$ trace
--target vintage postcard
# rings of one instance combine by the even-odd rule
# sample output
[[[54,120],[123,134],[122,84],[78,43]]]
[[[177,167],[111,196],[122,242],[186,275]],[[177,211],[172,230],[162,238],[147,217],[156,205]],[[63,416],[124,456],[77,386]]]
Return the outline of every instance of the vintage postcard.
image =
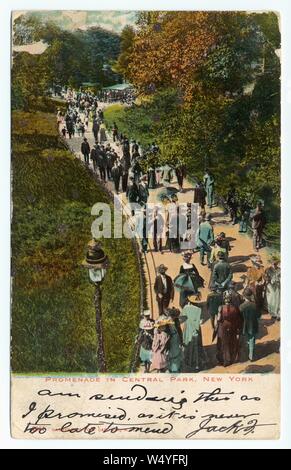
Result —
[[[279,13],[272,11],[99,11],[35,10],[12,12],[11,25],[12,258],[11,269],[11,435],[19,439],[280,439],[280,429],[280,127],[281,30]]]

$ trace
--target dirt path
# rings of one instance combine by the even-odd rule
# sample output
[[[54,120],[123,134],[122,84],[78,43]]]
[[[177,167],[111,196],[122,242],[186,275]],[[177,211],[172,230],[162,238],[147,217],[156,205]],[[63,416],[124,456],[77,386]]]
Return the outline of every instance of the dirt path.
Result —
[[[266,314],[261,317],[256,352],[257,361],[250,363],[247,359],[246,348],[242,347],[240,362],[226,368],[217,365],[216,356],[216,344],[212,342],[212,328],[206,312],[204,310],[202,329],[203,343],[208,359],[209,367],[207,373],[262,373],[271,372],[279,373],[280,369],[279,341],[280,335],[280,324],[272,321],[270,315]],[[248,267],[251,266],[250,257],[253,253],[252,240],[247,234],[238,233],[238,225],[232,225],[228,216],[225,216],[223,210],[219,207],[214,207],[207,212],[212,212],[212,219],[215,234],[223,230],[231,241],[231,250],[229,259],[233,272],[233,279],[237,282],[241,281],[240,277],[246,272]],[[161,254],[153,251],[150,243],[149,251],[145,256],[148,297],[148,302],[154,318],[158,317],[158,310],[153,291],[153,285],[156,275],[156,267],[162,263],[168,266],[168,274],[173,278],[178,274],[182,261],[181,254],[172,253],[165,251]],[[199,253],[194,253],[192,260],[205,280],[205,288],[201,289],[202,299],[204,303],[209,291],[207,287],[209,282],[210,272],[207,266],[201,266],[199,260]],[[192,202],[194,197],[192,184],[186,181],[183,193],[178,193],[178,203]],[[77,157],[83,160],[80,150],[82,138],[75,137],[66,140]],[[161,188],[150,190],[149,202],[157,202],[157,195]],[[89,123],[89,130],[85,133],[91,148],[94,144],[94,137]],[[268,250],[264,247],[260,252],[264,265],[267,266]],[[114,143],[109,134],[108,140],[120,156],[122,150]],[[179,295],[176,291],[173,305],[179,308]],[[128,203],[124,193],[119,195],[123,203]],[[106,186],[113,192],[113,183],[109,181]],[[178,188],[177,184],[174,182],[170,185]]]

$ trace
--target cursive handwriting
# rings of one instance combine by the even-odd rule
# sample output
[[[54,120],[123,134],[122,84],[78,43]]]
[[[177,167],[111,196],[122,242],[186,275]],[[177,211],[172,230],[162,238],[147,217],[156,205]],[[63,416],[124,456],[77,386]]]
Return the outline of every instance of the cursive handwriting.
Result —
[[[215,424],[215,420],[211,416],[205,419],[200,422],[198,427],[186,435],[185,438],[189,439],[199,434],[200,432],[205,431],[208,433],[223,433],[230,434],[230,433],[234,435],[239,434],[246,436],[251,433],[253,434],[256,428],[261,427],[270,426],[274,426],[277,424],[260,424],[258,419],[254,419],[247,421],[243,419],[238,420],[230,424],[222,426],[221,424]]]
[[[50,391],[52,390],[46,389],[38,391],[38,395],[41,396],[49,396],[54,397],[58,396],[65,397],[73,397],[80,398],[80,395],[77,393],[64,393],[60,392],[54,393]]]
[[[146,387],[142,385],[137,384],[132,386],[130,390],[131,392],[136,391],[136,395],[120,395],[116,396],[112,394],[105,396],[101,393],[96,394],[90,397],[89,400],[114,401],[119,400],[124,401],[143,401],[141,400],[156,402],[160,402],[169,403],[173,405],[178,405],[172,408],[176,410],[180,410],[187,401],[187,398],[176,398],[172,396],[168,397],[148,396],[148,392]],[[180,393],[185,393],[183,389]]]
[[[36,425],[40,423],[40,421],[50,419],[56,419],[60,420],[64,419],[83,418],[97,418],[112,419],[116,419],[121,421],[125,419],[127,415],[126,411],[122,408],[115,408],[120,412],[118,413],[101,412],[97,413],[93,412],[89,413],[83,413],[76,411],[71,413],[65,414],[61,414],[63,413],[56,411],[49,404],[45,409],[38,414],[36,420],[34,424]],[[37,410],[36,402],[32,402],[29,407],[29,411],[25,414],[21,416],[23,419],[33,412]]]
[[[226,392],[226,393],[221,391],[221,388],[217,388],[211,392],[201,392],[200,391],[199,396],[195,401],[194,399],[193,403],[196,403],[200,401],[209,402],[207,401],[215,402],[224,401],[228,401],[231,399],[230,395],[234,395],[235,392]]]

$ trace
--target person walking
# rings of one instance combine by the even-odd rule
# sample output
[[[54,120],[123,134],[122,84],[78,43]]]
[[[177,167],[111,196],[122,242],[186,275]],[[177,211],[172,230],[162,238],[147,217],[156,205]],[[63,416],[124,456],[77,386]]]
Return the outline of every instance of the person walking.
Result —
[[[165,310],[174,299],[174,287],[172,279],[166,272],[168,269],[164,264],[160,264],[157,269],[157,274],[154,285],[154,289],[156,296],[156,300],[158,304],[159,314],[160,315],[164,314]]]
[[[155,370],[159,373],[167,371],[168,365],[168,348],[169,336],[167,330],[168,325],[174,323],[170,320],[158,320],[155,325],[154,336],[152,347],[152,361],[151,370]]]
[[[210,269],[210,258],[211,250],[210,246],[214,240],[214,234],[212,225],[210,224],[211,216],[210,214],[206,214],[206,217],[202,219],[202,221],[199,226],[197,233],[196,241],[196,245],[200,252],[200,261],[201,265],[204,265],[204,259],[205,253],[207,256],[207,264]]]
[[[153,216],[152,214],[153,219],[150,225],[152,233],[153,241],[154,248],[157,253],[159,251],[162,255],[163,243],[163,239],[165,227],[165,222],[163,216],[160,212],[159,210],[159,206],[155,206],[153,210]]]
[[[181,164],[179,164],[175,169],[176,176],[179,188],[179,192],[183,192],[183,185],[184,179],[186,176],[186,169],[185,165]]]
[[[263,231],[265,227],[266,223],[266,219],[262,204],[263,203],[259,202],[253,215],[251,216],[253,233],[253,246],[256,251],[259,251],[262,245],[262,241]]]
[[[200,275],[195,265],[191,263],[191,259],[193,254],[192,252],[186,252],[182,254],[183,258],[183,263],[180,268],[179,274],[174,280],[174,286],[180,293],[180,302],[179,302],[181,309],[186,305],[187,299],[189,295],[195,295],[198,299],[200,295],[199,288],[204,287],[204,279]]]
[[[104,146],[101,146],[99,149],[98,154],[98,158],[97,162],[100,174],[101,179],[104,181],[106,181],[106,172],[107,160],[104,148]]]
[[[194,203],[198,203],[200,208],[203,210],[204,210],[206,203],[206,196],[207,194],[204,186],[202,182],[200,181],[201,182],[197,182],[194,189],[194,197],[193,201]]]
[[[94,173],[95,171],[96,173],[97,165],[98,156],[97,153],[97,145],[95,144],[93,148],[91,150],[90,154],[90,158],[93,164]]]
[[[122,174],[122,168],[121,164],[119,160],[115,160],[115,161],[112,168],[111,173],[114,183],[115,191],[117,195],[119,193],[120,181]]]
[[[122,191],[126,193],[127,191],[128,185],[129,171],[130,165],[127,160],[123,157],[121,158],[122,172]]]
[[[222,292],[219,291],[213,286],[212,285],[210,293],[208,293],[206,303],[207,313],[210,317],[211,325],[213,329],[214,330],[217,323],[217,319],[219,308],[222,304],[223,303],[223,299]]]
[[[226,367],[236,362],[239,354],[240,335],[241,335],[243,323],[243,319],[239,309],[231,304],[231,296],[229,292],[224,292],[223,297],[223,305],[219,308],[217,320],[217,359],[219,364]]]
[[[88,142],[86,137],[85,136],[81,145],[81,153],[83,154],[85,163],[88,165],[90,165],[89,164],[90,146]]]
[[[239,207],[240,217],[239,228],[239,232],[242,233],[246,233],[248,229],[248,225],[250,216],[251,208],[247,200],[245,199],[243,199],[240,204]]]
[[[259,326],[258,320],[260,315],[257,310],[252,291],[250,288],[246,288],[243,293],[244,302],[240,305],[240,311],[243,317],[243,334],[246,338],[248,347],[248,357],[251,362],[253,362],[255,357],[255,347],[256,337],[258,332]]]
[[[207,195],[207,204],[211,209],[214,205],[214,178],[211,172],[207,169],[206,170],[203,180]]]
[[[227,290],[232,279],[232,273],[231,268],[228,262],[225,261],[225,255],[221,250],[218,254],[218,262],[214,265],[213,269],[212,284],[215,288],[221,291],[223,291]]]
[[[152,360],[152,348],[154,333],[154,321],[150,317],[151,314],[149,310],[144,310],[143,317],[140,323],[139,327],[140,331],[139,332],[138,341],[140,345],[140,351],[139,353],[140,361],[144,366],[144,372],[149,373]]]
[[[267,268],[265,272],[266,286],[266,299],[268,312],[274,320],[280,320],[280,280],[281,276],[280,265],[280,256],[277,254],[272,254],[269,260],[271,264]]]
[[[94,119],[92,127],[92,130],[96,144],[98,141],[98,137],[100,126],[97,120],[98,119]]]
[[[247,287],[249,287],[253,293],[254,298],[256,305],[257,311],[262,314],[264,309],[265,301],[265,270],[263,265],[262,258],[258,255],[250,257],[253,266],[249,268],[247,272]]]
[[[183,345],[184,349],[183,354],[183,362],[182,369],[184,373],[199,372],[205,365],[205,354],[203,346],[201,328],[201,319],[202,309],[199,303],[197,303],[197,297],[194,295],[189,295],[185,305],[181,313],[181,319],[184,323],[183,332]]]
[[[102,121],[99,128],[99,139],[101,143],[105,142],[107,141],[106,130],[105,124]]]
[[[182,362],[182,348],[183,336],[181,328],[179,319],[180,313],[179,309],[171,308],[167,310],[167,315],[170,320],[172,320],[172,324],[168,324],[167,332],[169,336],[168,349],[168,369],[170,373],[177,373],[181,372]]]
[[[139,203],[140,205],[145,207],[147,203],[149,196],[149,192],[147,182],[147,176],[145,175],[140,178],[140,183],[138,187],[139,193]]]
[[[129,176],[129,184],[126,191],[126,195],[131,211],[131,215],[134,216],[135,214],[135,205],[138,204],[139,198],[139,190],[137,185],[134,179],[135,178],[131,176],[130,178]],[[122,167],[121,165],[121,169],[122,171]]]

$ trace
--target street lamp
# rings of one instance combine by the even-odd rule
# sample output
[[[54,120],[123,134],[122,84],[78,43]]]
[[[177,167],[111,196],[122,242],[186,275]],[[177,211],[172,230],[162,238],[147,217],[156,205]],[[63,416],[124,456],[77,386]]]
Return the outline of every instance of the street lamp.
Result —
[[[98,361],[98,368],[99,372],[106,372],[106,364],[104,346],[104,340],[102,324],[101,294],[101,284],[105,276],[108,265],[109,267],[108,259],[104,252],[101,248],[101,244],[95,240],[91,240],[88,244],[88,249],[85,260],[83,260],[82,265],[84,268],[88,269],[90,281],[95,284],[94,304],[96,316],[96,331],[98,343],[97,355]]]

